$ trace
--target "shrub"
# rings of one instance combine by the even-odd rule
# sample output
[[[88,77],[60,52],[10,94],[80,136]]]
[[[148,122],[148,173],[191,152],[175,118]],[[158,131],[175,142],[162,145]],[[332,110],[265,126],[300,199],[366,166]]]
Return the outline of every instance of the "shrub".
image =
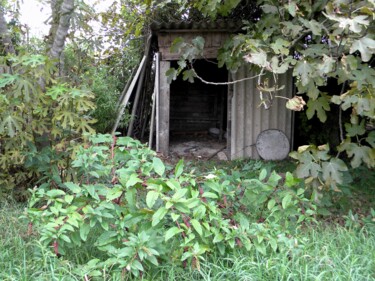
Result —
[[[92,101],[93,95],[88,90],[72,87],[65,83],[60,82],[54,78],[55,64],[46,57],[41,55],[21,54],[17,56],[11,55],[1,58],[0,64],[3,71],[8,70],[0,74],[0,185],[3,191],[9,193],[16,188],[21,190],[32,184],[36,184],[38,177],[59,183],[69,170],[70,160],[76,140],[86,133],[93,133],[91,126],[95,121],[86,114],[95,107]]]
[[[75,172],[74,180],[60,184],[58,189],[48,183],[43,184],[37,189],[33,190],[27,216],[30,221],[40,232],[40,240],[46,245],[50,245],[56,255],[63,255],[68,248],[79,247],[89,240],[94,242],[93,246],[105,253],[102,258],[89,261],[84,268],[83,275],[99,276],[106,270],[129,272],[137,277],[146,269],[164,263],[190,263],[193,268],[200,269],[200,262],[206,254],[214,251],[224,255],[236,249],[248,251],[254,247],[260,254],[265,254],[269,251],[298,251],[299,246],[294,236],[295,231],[305,223],[314,220],[315,207],[304,195],[303,183],[287,172],[285,179],[274,172],[269,174],[263,169],[258,179],[234,178],[221,171],[204,175],[196,175],[192,172],[184,171],[184,164],[181,160],[174,168],[167,167],[156,154],[137,141],[127,137],[116,138],[109,135],[96,135],[78,149],[72,164]]]

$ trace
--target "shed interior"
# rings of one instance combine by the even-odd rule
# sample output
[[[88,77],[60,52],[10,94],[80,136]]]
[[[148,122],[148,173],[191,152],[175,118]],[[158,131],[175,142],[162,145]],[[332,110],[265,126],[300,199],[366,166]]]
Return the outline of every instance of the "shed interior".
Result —
[[[179,75],[177,79],[171,83],[170,88],[170,141],[176,140],[182,137],[186,139],[190,136],[195,138],[200,137],[204,137],[210,134],[212,136],[214,131],[219,134],[213,136],[223,141],[227,126],[227,99],[228,85],[222,85],[208,84],[195,77],[193,84],[188,81],[184,81],[182,75]],[[218,68],[216,60],[205,60],[201,59],[195,61],[193,67],[199,77],[206,81],[213,83],[224,83],[228,81],[228,71],[224,68]],[[171,61],[171,67],[177,67],[177,61]]]

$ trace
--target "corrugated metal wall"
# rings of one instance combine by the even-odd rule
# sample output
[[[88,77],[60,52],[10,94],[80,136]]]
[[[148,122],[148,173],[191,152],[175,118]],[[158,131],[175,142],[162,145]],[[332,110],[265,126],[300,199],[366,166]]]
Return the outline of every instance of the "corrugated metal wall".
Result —
[[[288,138],[292,147],[293,133],[293,113],[285,107],[286,99],[278,98],[273,99],[273,104],[267,111],[263,106],[259,107],[261,101],[257,87],[258,79],[250,79],[233,85],[233,95],[230,102],[231,106],[231,128],[230,149],[231,159],[246,158],[250,158],[255,159],[259,158],[255,145],[258,135],[263,131],[269,129],[277,129],[283,132]],[[292,97],[293,93],[293,82],[291,74],[278,75],[278,85],[285,85],[284,89],[277,92],[277,96]],[[233,80],[237,80],[257,75],[249,71],[244,67],[233,74]],[[269,80],[271,85],[274,79],[270,76]]]

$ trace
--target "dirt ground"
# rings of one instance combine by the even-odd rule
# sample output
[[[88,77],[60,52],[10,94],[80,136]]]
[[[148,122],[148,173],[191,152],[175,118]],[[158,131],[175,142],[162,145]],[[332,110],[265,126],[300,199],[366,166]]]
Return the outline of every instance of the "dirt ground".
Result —
[[[172,139],[170,143],[170,160],[174,162],[182,158],[188,160],[228,160],[227,149],[227,144],[225,139],[221,140],[221,141],[215,138],[208,135],[204,135],[202,136],[188,136],[176,138]]]

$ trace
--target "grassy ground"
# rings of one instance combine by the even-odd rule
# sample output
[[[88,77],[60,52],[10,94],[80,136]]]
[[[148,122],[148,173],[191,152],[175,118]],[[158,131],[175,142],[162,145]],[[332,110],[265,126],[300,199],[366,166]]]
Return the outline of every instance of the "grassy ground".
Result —
[[[161,266],[152,272],[148,272],[144,275],[142,280],[190,280],[260,280],[264,281],[285,280],[351,280],[355,281],[368,280],[375,280],[375,215],[366,220],[371,208],[375,208],[375,174],[371,171],[364,169],[358,169],[352,173],[353,181],[350,186],[344,187],[345,191],[331,208],[335,216],[321,217],[318,225],[301,230],[298,239],[298,246],[295,251],[287,253],[268,253],[264,257],[255,251],[245,254],[239,251],[225,257],[211,255],[201,262],[199,271],[195,268],[172,264]],[[0,203],[0,280],[28,280],[32,281],[45,280],[84,280],[77,274],[81,271],[80,264],[96,257],[100,257],[101,252],[95,252],[89,247],[82,249],[75,249],[69,253],[69,260],[55,257],[46,249],[38,243],[36,234],[28,235],[28,225],[20,218],[24,208],[23,204]],[[267,167],[282,173],[291,169],[290,164],[270,163],[265,164],[254,161],[249,162],[233,162],[229,164],[211,163],[209,168],[206,164],[201,167],[191,166],[203,173],[215,168],[235,171],[248,169],[250,177],[257,174],[260,168]],[[129,276],[119,274],[100,278],[94,280],[133,280]]]
[[[325,225],[321,224],[317,227],[303,230],[300,234],[299,245],[296,251],[288,253],[270,253],[265,256],[252,252],[246,255],[240,252],[236,252],[226,258],[213,255],[208,259],[201,262],[201,271],[188,267],[184,268],[176,265],[169,265],[160,267],[154,272],[148,272],[142,280],[273,280],[375,280],[375,229],[370,226],[362,228]],[[49,254],[36,240],[33,236],[27,236],[27,226],[18,219],[22,212],[22,206],[7,205],[0,207],[0,280],[82,280],[75,273],[78,268],[73,262],[78,264],[80,260],[99,253],[90,253],[89,249],[77,253],[72,262],[68,262],[62,259],[57,259]],[[122,280],[123,275],[99,279],[100,280]]]
[[[265,257],[253,251],[245,255],[239,251],[227,257],[222,257],[213,255],[201,262],[201,270],[192,269],[189,265],[185,268],[175,265],[167,265],[159,268],[154,272],[149,272],[143,276],[143,280],[271,280],[351,280],[355,281],[366,280],[375,280],[375,229],[373,225],[362,227],[356,224],[345,227],[322,223],[320,225],[307,229],[302,230],[298,240],[299,246],[296,251],[287,254],[283,253],[268,253]],[[74,257],[70,257],[71,262],[55,258],[38,243],[35,236],[27,236],[27,225],[23,224],[19,217],[22,213],[22,206],[16,205],[5,205],[0,208],[0,280],[82,280],[77,273],[80,261],[90,258],[101,253],[92,253],[89,248],[76,252]],[[115,275],[111,277],[97,279],[100,280],[133,280],[128,276]]]

